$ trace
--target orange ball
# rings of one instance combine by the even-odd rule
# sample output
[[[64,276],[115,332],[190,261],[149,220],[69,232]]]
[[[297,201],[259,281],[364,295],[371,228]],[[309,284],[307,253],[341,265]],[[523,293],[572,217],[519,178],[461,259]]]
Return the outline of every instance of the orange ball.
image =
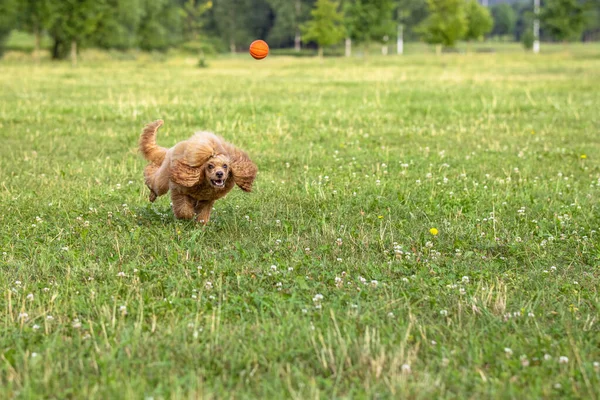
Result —
[[[265,41],[261,40],[256,40],[251,43],[249,50],[250,55],[255,59],[259,60],[264,58],[268,55],[269,51],[269,47],[267,43]]]

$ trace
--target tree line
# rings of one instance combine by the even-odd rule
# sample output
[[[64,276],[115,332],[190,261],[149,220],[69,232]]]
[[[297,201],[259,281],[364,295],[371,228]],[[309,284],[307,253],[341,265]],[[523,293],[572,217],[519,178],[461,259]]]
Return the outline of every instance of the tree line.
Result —
[[[134,48],[149,51],[164,51],[174,47],[211,51],[238,51],[246,48],[253,39],[264,38],[272,48],[294,48],[297,52],[304,46],[316,46],[322,51],[323,47],[344,43],[348,54],[351,44],[366,44],[397,39],[420,40],[441,46],[452,47],[459,40],[473,41],[492,36],[521,40],[526,43],[532,41],[533,7],[532,0],[496,4],[490,7],[481,6],[476,0],[157,0],[0,0],[0,54],[8,34],[15,29],[33,33],[38,50],[42,36],[51,38],[51,57],[58,59],[76,55],[79,49],[84,46],[123,50]],[[540,14],[542,39],[560,41],[580,40],[600,37],[600,0],[542,0]]]

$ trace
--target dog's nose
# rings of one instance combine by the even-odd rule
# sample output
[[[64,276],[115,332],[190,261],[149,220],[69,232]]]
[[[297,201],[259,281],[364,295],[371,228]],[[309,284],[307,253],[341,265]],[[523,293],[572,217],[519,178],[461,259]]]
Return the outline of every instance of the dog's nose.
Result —
[[[223,177],[223,173],[222,171],[218,171],[216,174],[216,175],[218,178],[222,178]]]

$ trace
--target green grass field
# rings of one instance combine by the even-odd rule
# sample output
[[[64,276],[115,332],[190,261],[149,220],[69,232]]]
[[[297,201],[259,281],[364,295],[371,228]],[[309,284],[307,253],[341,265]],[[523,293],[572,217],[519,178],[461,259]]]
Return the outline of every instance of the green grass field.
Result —
[[[600,47],[581,46],[536,56],[517,51],[509,53],[324,60],[270,57],[259,63],[248,56],[209,60],[209,69],[196,68],[196,59],[172,58],[159,62],[141,54],[138,61],[113,61],[89,55],[74,69],[67,63],[34,63],[14,57],[0,64],[0,397],[74,399],[305,398],[599,398],[600,388]],[[260,167],[253,194],[235,190],[217,204],[208,227],[173,219],[168,196],[150,205],[141,172],[145,164],[135,148],[143,125],[160,117],[165,120],[158,142],[168,147],[199,129],[214,130],[248,152]]]

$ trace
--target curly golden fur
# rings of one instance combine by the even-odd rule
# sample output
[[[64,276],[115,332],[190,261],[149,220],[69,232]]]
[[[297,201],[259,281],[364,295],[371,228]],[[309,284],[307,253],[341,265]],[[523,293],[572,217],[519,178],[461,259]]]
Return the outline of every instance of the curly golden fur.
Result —
[[[144,170],[145,183],[150,190],[149,200],[153,202],[159,197],[171,190],[172,208],[176,217],[182,219],[195,219],[206,224],[209,220],[211,211],[215,201],[225,196],[235,185],[249,193],[257,173],[257,167],[245,153],[215,134],[208,132],[198,132],[189,139],[178,143],[169,149],[156,145],[156,134],[159,127],[163,125],[162,119],[146,125],[140,137],[139,150],[149,163]]]

